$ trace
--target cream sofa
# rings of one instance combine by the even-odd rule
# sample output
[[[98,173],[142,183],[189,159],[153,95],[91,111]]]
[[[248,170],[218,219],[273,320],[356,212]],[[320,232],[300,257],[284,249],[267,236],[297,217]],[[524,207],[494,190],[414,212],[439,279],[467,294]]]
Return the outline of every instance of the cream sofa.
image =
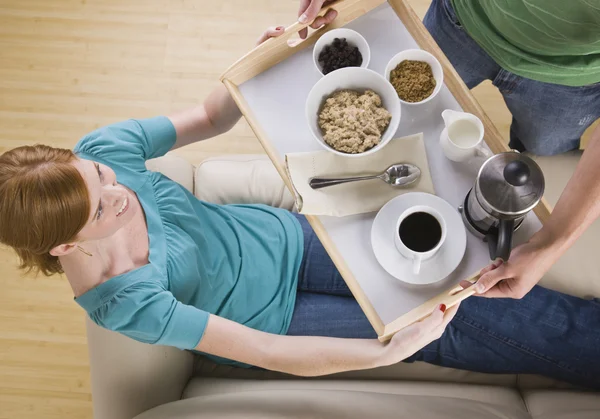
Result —
[[[533,376],[491,375],[448,369],[421,363],[396,365],[388,368],[340,374],[320,379],[302,379],[265,371],[238,369],[216,365],[191,353],[167,347],[146,345],[100,328],[88,320],[87,326],[90,356],[94,415],[96,419],[137,419],[321,417],[326,418],[363,418],[367,417],[424,419],[433,418],[596,419],[600,418],[600,394],[576,390],[563,383]],[[207,159],[194,167],[179,157],[167,156],[147,163],[151,169],[160,171],[195,193],[201,199],[218,203],[264,203],[291,209],[293,201],[269,160],[263,156],[241,155]],[[580,296],[600,296],[600,272],[592,241],[598,246],[599,226],[595,225],[544,279],[543,285]],[[578,159],[578,153],[540,160],[546,171],[549,186],[546,196],[555,203]]]

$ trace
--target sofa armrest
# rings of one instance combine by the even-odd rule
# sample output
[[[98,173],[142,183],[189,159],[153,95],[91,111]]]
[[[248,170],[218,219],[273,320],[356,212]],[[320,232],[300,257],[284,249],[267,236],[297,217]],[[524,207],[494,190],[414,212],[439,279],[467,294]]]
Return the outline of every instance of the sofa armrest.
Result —
[[[195,173],[195,188],[194,192],[197,197],[205,201],[220,204],[264,204],[289,210],[293,210],[294,200],[269,158],[265,155],[225,155],[207,159],[198,164]]]
[[[101,328],[86,317],[86,324],[91,372],[92,401],[95,419],[129,419],[156,406],[180,399],[183,391],[191,376],[193,368],[193,357],[192,353],[171,347],[143,344],[111,331]]]

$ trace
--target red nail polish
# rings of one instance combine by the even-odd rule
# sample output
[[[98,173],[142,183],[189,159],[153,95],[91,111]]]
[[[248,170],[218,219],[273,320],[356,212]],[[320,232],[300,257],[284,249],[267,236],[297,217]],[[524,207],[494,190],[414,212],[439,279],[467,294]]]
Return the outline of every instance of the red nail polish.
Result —
[[[445,304],[441,304],[440,306],[440,310],[443,312],[447,311],[446,310],[446,306]]]
[[[275,29],[277,30],[281,30],[285,29],[281,26],[280,26]]]

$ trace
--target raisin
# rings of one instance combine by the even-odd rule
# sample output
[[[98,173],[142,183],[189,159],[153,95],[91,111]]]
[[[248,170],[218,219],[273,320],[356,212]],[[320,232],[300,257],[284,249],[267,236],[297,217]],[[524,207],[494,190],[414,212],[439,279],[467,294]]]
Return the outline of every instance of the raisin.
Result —
[[[327,74],[335,70],[346,67],[360,67],[363,61],[362,56],[358,47],[349,45],[345,38],[335,38],[331,44],[325,46],[319,55],[318,61],[322,67],[323,74]]]

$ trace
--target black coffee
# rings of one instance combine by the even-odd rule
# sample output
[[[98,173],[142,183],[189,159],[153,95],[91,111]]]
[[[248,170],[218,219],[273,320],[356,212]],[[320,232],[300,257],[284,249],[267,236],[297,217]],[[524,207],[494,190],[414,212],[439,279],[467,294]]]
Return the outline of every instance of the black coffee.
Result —
[[[435,216],[425,212],[416,212],[406,217],[401,223],[399,229],[399,237],[406,247],[416,252],[426,252],[434,248],[440,241],[442,237],[442,228]]]

